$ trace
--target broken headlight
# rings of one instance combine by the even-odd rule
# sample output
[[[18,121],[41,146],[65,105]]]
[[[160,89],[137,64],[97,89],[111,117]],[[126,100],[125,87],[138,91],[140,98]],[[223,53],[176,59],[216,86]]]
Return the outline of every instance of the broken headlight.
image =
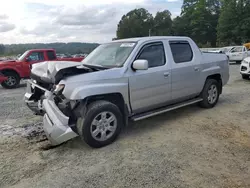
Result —
[[[53,89],[53,93],[57,94],[62,93],[63,90],[65,86],[64,84],[58,84],[57,86],[56,84],[54,91]]]

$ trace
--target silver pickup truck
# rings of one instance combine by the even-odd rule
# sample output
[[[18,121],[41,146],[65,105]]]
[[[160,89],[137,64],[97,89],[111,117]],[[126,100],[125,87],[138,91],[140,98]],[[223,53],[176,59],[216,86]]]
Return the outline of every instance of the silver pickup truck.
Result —
[[[27,105],[36,112],[41,112],[43,115],[44,130],[49,140],[55,145],[62,143],[79,135],[86,143],[92,147],[101,147],[109,144],[115,140],[121,131],[122,127],[128,124],[128,120],[137,121],[182,107],[196,103],[205,108],[211,108],[215,106],[222,91],[222,87],[228,82],[229,76],[229,67],[227,55],[222,54],[202,53],[194,42],[189,37],[145,37],[120,40],[100,45],[81,63],[63,62],[45,62],[34,65],[32,69],[31,79],[28,83],[25,98]]]

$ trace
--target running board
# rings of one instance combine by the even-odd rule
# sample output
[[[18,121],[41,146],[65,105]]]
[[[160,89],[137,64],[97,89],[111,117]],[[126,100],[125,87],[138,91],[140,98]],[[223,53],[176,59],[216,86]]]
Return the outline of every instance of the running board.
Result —
[[[172,105],[165,107],[155,110],[140,114],[133,116],[131,118],[132,121],[137,121],[151,117],[157,115],[170,111],[186,106],[197,103],[202,101],[204,99],[198,98],[190,100],[184,102]]]

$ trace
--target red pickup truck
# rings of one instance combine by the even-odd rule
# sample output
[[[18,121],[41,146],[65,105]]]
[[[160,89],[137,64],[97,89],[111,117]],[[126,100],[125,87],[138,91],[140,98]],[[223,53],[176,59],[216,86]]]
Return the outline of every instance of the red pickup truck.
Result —
[[[5,88],[10,89],[17,87],[19,84],[21,79],[29,78],[31,66],[32,64],[47,61],[69,61],[80,62],[84,59],[83,57],[67,58],[58,58],[56,57],[56,53],[54,49],[32,49],[34,50],[29,50],[27,51],[23,54],[16,60],[8,61],[0,61],[0,81],[1,85]]]

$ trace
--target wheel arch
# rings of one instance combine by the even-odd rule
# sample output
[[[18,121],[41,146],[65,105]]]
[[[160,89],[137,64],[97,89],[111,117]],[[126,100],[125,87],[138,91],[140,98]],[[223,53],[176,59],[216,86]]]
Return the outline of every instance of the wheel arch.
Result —
[[[221,95],[222,91],[222,81],[221,74],[217,73],[215,74],[214,74],[207,76],[206,80],[204,84],[205,86],[206,81],[209,79],[213,79],[217,81],[218,81],[219,85],[219,92]]]
[[[0,70],[3,74],[7,72],[10,72],[16,74],[20,79],[21,77],[19,73],[17,73],[19,72],[13,69],[8,68]]]
[[[75,108],[74,113],[76,117],[80,117],[85,115],[87,111],[88,107],[91,103],[95,101],[102,100],[108,101],[118,106],[123,116],[124,125],[126,125],[128,124],[128,120],[129,112],[127,104],[126,104],[122,94],[117,92],[118,93],[111,93],[96,95],[89,96],[82,100],[78,101],[78,106]]]

